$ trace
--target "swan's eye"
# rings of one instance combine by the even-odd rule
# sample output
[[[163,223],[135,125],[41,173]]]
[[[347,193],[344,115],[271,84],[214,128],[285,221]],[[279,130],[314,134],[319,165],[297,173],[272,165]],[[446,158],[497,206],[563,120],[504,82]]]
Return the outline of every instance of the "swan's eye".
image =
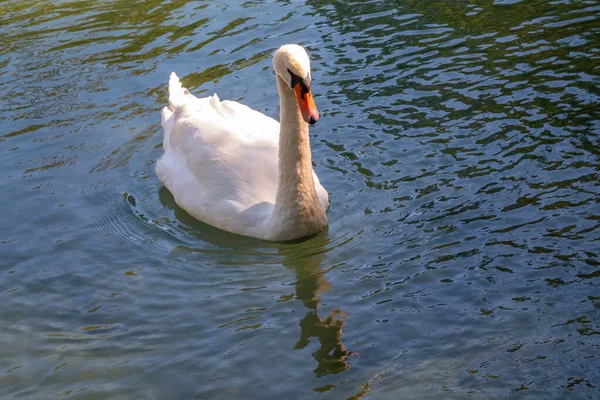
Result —
[[[288,73],[289,72],[291,77],[291,81],[290,85],[293,90],[297,84],[301,84],[303,80],[297,75],[292,72],[288,69]]]

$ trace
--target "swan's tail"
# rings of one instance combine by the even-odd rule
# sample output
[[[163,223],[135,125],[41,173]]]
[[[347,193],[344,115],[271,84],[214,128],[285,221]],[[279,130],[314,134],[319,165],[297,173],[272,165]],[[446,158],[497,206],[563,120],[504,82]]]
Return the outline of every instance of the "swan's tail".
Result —
[[[183,88],[180,81],[178,76],[173,71],[170,76],[169,83],[169,110],[174,111],[177,107],[181,106],[187,102],[187,96],[189,95],[189,91],[187,88]]]
[[[188,89],[182,87],[179,77],[172,71],[169,81],[169,94],[168,105],[162,109],[161,116],[161,122],[164,133],[163,148],[167,151],[170,146],[170,137],[171,131],[174,125],[174,112],[177,107],[181,106],[187,102],[187,97],[189,93]]]
[[[172,111],[168,107],[164,107],[161,112],[161,122],[164,132],[163,147],[166,152],[170,146],[170,136],[174,123],[174,116]]]

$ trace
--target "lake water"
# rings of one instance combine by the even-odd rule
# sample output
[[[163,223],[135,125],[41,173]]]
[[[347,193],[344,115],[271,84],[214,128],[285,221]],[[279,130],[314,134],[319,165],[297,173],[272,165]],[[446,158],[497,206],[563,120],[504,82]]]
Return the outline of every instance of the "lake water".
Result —
[[[0,2],[0,219],[0,396],[4,399],[194,399],[356,399],[368,396],[374,399],[586,399],[599,398],[600,386],[600,2],[596,1],[259,1],[234,2],[163,0],[71,1],[11,0]],[[322,117],[311,130],[314,167],[331,198],[328,230],[308,240],[283,245],[228,234],[194,220],[179,208],[154,174],[155,161],[163,153],[159,111],[166,101],[166,81],[173,70],[194,93],[238,100],[278,119],[278,98],[271,63],[272,53],[284,43],[303,43],[312,57],[315,100]]]

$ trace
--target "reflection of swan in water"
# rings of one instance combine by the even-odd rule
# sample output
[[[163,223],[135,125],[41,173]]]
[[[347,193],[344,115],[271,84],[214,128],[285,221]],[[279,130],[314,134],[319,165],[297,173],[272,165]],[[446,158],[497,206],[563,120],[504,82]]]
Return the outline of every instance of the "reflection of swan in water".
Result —
[[[346,348],[342,340],[342,328],[345,322],[346,314],[339,309],[335,309],[324,318],[320,316],[318,310],[319,300],[318,295],[327,291],[332,287],[325,277],[322,267],[322,261],[325,257],[323,250],[327,237],[319,236],[308,242],[298,244],[294,247],[283,248],[279,251],[286,256],[282,264],[295,270],[297,279],[295,285],[297,298],[303,302],[308,311],[306,315],[300,322],[301,336],[295,346],[296,349],[304,349],[309,343],[311,338],[316,338],[320,344],[319,349],[312,354],[319,366],[314,370],[316,376],[321,376],[343,372],[349,367],[348,357],[351,353]],[[297,253],[295,257],[292,253]]]
[[[349,366],[348,356],[353,353],[348,351],[342,341],[343,327],[346,315],[342,310],[335,309],[324,318],[318,313],[319,295],[328,291],[332,286],[326,278],[322,266],[322,262],[325,257],[325,248],[328,243],[327,235],[319,235],[308,241],[298,241],[293,244],[274,243],[228,233],[198,221],[177,206],[170,192],[163,187],[159,192],[159,199],[165,208],[174,210],[176,219],[192,231],[193,236],[212,244],[229,247],[234,246],[238,248],[264,246],[278,249],[278,253],[283,256],[283,264],[296,273],[295,291],[296,298],[302,301],[308,311],[299,324],[301,329],[300,337],[296,344],[294,349],[304,349],[310,342],[311,338],[316,338],[320,343],[319,349],[312,354],[317,362],[317,368],[313,371],[317,377],[344,372]]]

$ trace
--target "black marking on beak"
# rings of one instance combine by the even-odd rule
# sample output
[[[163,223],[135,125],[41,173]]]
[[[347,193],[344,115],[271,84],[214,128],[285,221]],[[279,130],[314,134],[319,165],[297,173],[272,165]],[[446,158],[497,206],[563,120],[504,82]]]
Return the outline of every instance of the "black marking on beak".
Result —
[[[307,78],[304,79],[295,74],[288,69],[289,74],[290,72],[291,78],[291,82],[290,86],[293,90],[296,86],[296,85],[300,85],[301,87],[301,92],[303,99],[306,94],[310,92],[310,80]]]

